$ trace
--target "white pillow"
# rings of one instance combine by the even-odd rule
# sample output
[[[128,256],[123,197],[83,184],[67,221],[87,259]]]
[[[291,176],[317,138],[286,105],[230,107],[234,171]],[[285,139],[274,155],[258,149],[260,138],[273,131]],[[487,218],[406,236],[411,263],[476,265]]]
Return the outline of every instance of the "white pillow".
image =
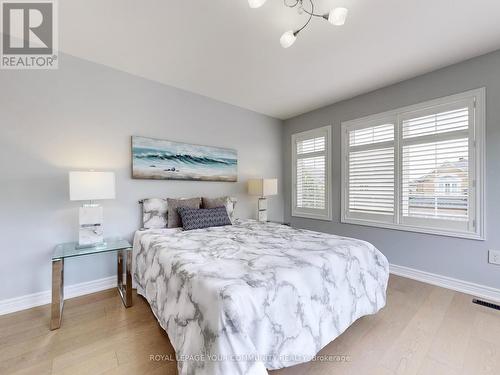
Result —
[[[143,229],[158,229],[167,227],[167,213],[168,205],[166,199],[156,198],[151,198],[147,199],[144,199],[142,204],[143,218]]]

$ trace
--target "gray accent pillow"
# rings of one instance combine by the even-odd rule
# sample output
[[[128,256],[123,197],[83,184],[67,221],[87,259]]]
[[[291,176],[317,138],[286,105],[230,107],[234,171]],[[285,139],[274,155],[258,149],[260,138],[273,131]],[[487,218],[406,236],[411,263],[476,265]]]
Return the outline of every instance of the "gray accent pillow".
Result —
[[[182,221],[182,226],[184,230],[190,230],[230,225],[232,224],[229,218],[225,207],[221,206],[221,207],[206,209],[195,209],[184,207],[177,208]]]
[[[228,216],[233,224],[235,219],[234,216],[234,210],[237,202],[237,198],[226,196],[224,197],[212,198],[202,197],[202,208],[207,209],[209,208],[224,207],[226,208]]]
[[[179,199],[174,199],[168,198],[167,201],[168,207],[167,224],[168,228],[174,228],[181,227],[182,225],[181,219],[178,213],[177,209],[181,207],[186,207],[195,209],[199,209],[201,205],[201,198]]]
[[[144,199],[142,203],[142,211],[143,223],[142,227],[145,229],[152,229],[167,228],[167,200],[159,198],[150,198],[148,199]]]

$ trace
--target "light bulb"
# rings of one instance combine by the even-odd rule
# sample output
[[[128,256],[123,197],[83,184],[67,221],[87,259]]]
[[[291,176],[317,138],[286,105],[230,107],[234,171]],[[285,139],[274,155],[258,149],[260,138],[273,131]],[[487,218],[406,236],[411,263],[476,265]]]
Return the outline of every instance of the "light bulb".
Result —
[[[268,0],[248,0],[248,1],[250,8],[258,8],[262,6]]]
[[[291,30],[286,32],[281,36],[280,41],[280,43],[283,48],[287,48],[293,45],[297,38],[295,33]]]
[[[338,26],[340,26],[344,25],[347,17],[348,11],[348,9],[344,8],[335,8],[330,11],[328,18],[328,21],[332,24]]]

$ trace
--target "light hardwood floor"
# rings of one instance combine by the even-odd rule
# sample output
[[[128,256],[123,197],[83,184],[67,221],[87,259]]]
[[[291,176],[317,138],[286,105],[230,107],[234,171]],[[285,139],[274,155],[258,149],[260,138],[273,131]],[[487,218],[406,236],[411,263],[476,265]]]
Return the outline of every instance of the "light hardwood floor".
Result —
[[[322,350],[320,354],[343,355],[349,356],[349,362],[312,362],[272,372],[271,375],[397,374],[437,375],[480,374],[500,374],[500,312],[472,304],[470,296],[392,275],[389,284],[387,306],[377,315],[361,318],[342,335]],[[134,306],[129,309],[123,307],[115,289],[66,301],[61,330],[49,331],[49,305],[0,317],[0,374],[93,374],[128,374],[177,375],[176,363],[168,360],[150,361],[150,355],[174,355],[167,336],[157,323],[146,301],[134,293]]]

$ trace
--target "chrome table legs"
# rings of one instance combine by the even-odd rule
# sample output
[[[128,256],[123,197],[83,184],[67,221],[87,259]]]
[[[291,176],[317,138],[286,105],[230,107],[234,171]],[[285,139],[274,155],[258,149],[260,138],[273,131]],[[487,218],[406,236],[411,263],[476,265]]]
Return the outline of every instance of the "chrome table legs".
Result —
[[[53,259],[52,262],[52,293],[51,316],[50,329],[53,330],[60,328],[62,319],[62,314],[64,303],[64,259]]]
[[[55,330],[61,327],[64,299],[64,258],[52,259],[52,296],[51,313],[50,330]],[[125,307],[132,307],[132,279],[131,275],[132,255],[131,249],[125,249],[117,251],[117,288],[122,301]]]
[[[132,281],[131,274],[132,252],[131,250],[121,250],[117,252],[117,285],[120,296],[125,307],[132,307]],[[124,262],[126,262],[125,267],[125,285],[124,280],[123,270]]]

